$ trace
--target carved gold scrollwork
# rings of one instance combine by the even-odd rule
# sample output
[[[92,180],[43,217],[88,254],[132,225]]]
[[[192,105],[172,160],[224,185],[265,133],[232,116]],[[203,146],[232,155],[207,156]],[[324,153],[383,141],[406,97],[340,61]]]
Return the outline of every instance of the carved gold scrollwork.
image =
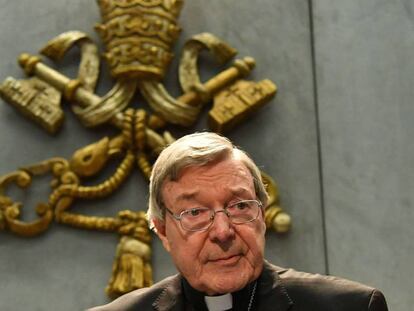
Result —
[[[73,110],[86,127],[93,127],[104,124],[108,122],[117,122],[113,119],[128,106],[135,92],[137,84],[136,81],[125,81],[123,80],[116,83],[112,89],[96,103],[76,106],[73,107]],[[82,98],[80,101],[83,102]]]
[[[289,231],[291,227],[291,218],[279,205],[279,194],[277,186],[275,181],[267,174],[262,171],[261,174],[267,190],[269,197],[268,203],[265,212],[265,219],[266,227],[275,231],[279,233],[284,233]]]
[[[47,230],[53,218],[53,209],[49,204],[43,203],[39,203],[36,207],[36,212],[39,218],[31,222],[25,222],[20,219],[21,214],[22,204],[18,202],[14,202],[10,197],[6,196],[6,189],[11,183],[15,183],[19,187],[24,189],[30,186],[31,183],[34,176],[39,175],[43,175],[50,172],[55,179],[60,177],[61,169],[62,167],[67,165],[66,160],[61,158],[53,158],[29,167],[23,168],[15,172],[10,173],[0,178],[0,221],[1,223],[0,228],[9,230],[12,232],[22,236],[34,236]]]
[[[100,60],[97,46],[93,42],[85,33],[78,31],[69,31],[64,33],[63,33],[52,39],[41,49],[40,53],[48,57],[56,62],[61,60],[69,49],[78,44],[81,51],[81,59],[79,67],[77,79],[83,87],[90,92],[94,92],[99,75]]]
[[[185,93],[193,91],[200,93],[205,94],[206,98],[201,101],[205,102],[209,101],[211,96],[200,81],[197,64],[199,55],[202,50],[207,50],[217,59],[220,64],[224,64],[237,54],[237,50],[230,46],[224,41],[209,33],[202,33],[194,36],[189,40],[185,44],[180,61],[179,70],[179,80],[182,88]]]
[[[185,93],[177,99],[172,98],[161,83],[154,81],[140,81],[139,85],[142,94],[148,102],[153,110],[168,122],[183,126],[191,126],[197,119],[202,107],[203,101],[208,99],[213,95],[239,78],[245,75],[253,69],[255,63],[252,58],[246,58],[235,62],[234,66],[220,73],[200,86],[195,90]],[[212,94],[207,96],[204,94]],[[201,93],[199,90],[203,90]]]

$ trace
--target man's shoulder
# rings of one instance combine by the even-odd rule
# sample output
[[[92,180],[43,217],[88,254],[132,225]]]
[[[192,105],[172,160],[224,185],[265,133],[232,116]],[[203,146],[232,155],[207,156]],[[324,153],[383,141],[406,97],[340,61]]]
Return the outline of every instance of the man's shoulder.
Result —
[[[358,282],[353,281],[343,278],[335,276],[299,271],[292,268],[284,268],[276,266],[273,266],[273,268],[278,274],[284,285],[290,288],[301,287],[308,289],[320,289],[318,288],[328,289],[331,291],[341,290],[342,291],[350,291],[371,292],[374,288],[363,284]]]
[[[133,310],[148,310],[152,308],[152,304],[156,302],[157,298],[162,296],[163,292],[168,288],[176,287],[181,282],[181,278],[178,274],[166,278],[149,287],[144,288],[135,290],[118,298],[115,300],[107,304],[89,309],[86,311],[105,311],[126,310],[124,311]]]
[[[283,268],[267,263],[267,268],[274,276],[278,280],[279,284],[296,305],[319,305],[319,310],[323,310],[327,306],[334,307],[335,310],[351,310],[348,308],[353,308],[357,311],[356,307],[360,306],[361,310],[387,310],[384,296],[380,291],[372,287],[353,281],[338,277],[298,271],[291,268]]]

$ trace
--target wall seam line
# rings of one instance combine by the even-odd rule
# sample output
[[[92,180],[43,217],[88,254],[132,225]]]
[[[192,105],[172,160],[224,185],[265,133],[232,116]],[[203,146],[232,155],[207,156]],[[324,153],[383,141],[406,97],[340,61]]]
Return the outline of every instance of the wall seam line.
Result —
[[[317,147],[318,161],[318,171],[320,183],[320,199],[321,205],[322,227],[323,241],[324,249],[325,269],[325,273],[328,274],[330,273],[329,265],[328,246],[327,236],[326,219],[325,192],[324,186],[323,169],[322,145],[321,140],[321,132],[319,114],[319,106],[318,85],[316,69],[316,58],[315,41],[314,22],[313,18],[314,14],[313,7],[313,0],[308,0],[309,22],[310,34],[311,56],[312,75],[313,81],[313,96],[315,112],[316,130]]]

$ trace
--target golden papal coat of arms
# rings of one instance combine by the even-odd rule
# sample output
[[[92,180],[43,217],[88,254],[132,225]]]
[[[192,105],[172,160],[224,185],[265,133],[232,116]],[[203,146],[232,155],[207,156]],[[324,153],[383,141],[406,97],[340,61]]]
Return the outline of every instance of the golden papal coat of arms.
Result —
[[[169,130],[172,126],[190,128],[209,104],[208,118],[209,130],[224,134],[246,120],[276,94],[277,87],[271,80],[251,81],[245,79],[255,66],[255,60],[251,57],[236,59],[225,69],[206,81],[201,81],[198,69],[198,59],[201,52],[209,52],[221,65],[230,62],[238,52],[221,39],[210,33],[200,33],[187,40],[180,55],[178,75],[183,94],[176,98],[170,95],[162,83],[173,56],[172,48],[180,33],[178,19],[184,0],[97,0],[103,21],[95,27],[105,46],[105,51],[100,52],[97,45],[84,33],[79,31],[67,31],[48,41],[39,53],[57,63],[74,45],[80,49],[80,60],[77,78],[71,79],[49,66],[37,55],[21,54],[17,60],[29,78],[20,81],[10,77],[0,84],[0,96],[23,114],[50,133],[56,133],[64,122],[63,103],[68,103],[73,112],[87,129],[103,125],[116,128],[118,134],[112,137],[104,137],[95,143],[76,150],[71,158],[55,157],[22,168],[0,177],[0,229],[25,237],[34,236],[45,232],[53,221],[77,228],[113,232],[120,235],[112,272],[106,291],[110,297],[115,297],[135,289],[151,285],[152,279],[150,232],[144,211],[121,210],[117,215],[104,217],[85,215],[70,210],[78,200],[92,200],[108,197],[118,189],[136,167],[148,179],[151,169],[151,165],[161,150],[175,139]],[[13,184],[23,188],[29,187],[34,177],[46,174],[52,175],[51,194],[46,200],[35,207],[38,218],[30,222],[22,221],[23,205],[8,195],[8,187]],[[282,234],[290,229],[290,218],[280,206],[276,184],[270,176],[263,172],[270,198],[266,211],[266,226]],[[95,92],[101,60],[107,63],[115,83],[104,96],[98,96]],[[94,185],[86,184],[86,180],[97,175],[116,157],[120,163],[108,179]],[[132,108],[130,104],[138,91],[150,109]]]

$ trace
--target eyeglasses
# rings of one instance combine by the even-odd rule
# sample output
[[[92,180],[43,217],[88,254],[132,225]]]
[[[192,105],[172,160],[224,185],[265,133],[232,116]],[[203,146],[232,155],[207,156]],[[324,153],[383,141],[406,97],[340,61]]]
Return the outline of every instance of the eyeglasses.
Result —
[[[166,209],[172,217],[180,222],[182,229],[189,231],[198,231],[207,230],[212,224],[217,213],[221,212],[225,213],[233,224],[243,224],[254,221],[258,218],[262,204],[260,201],[254,200],[241,200],[225,207],[221,210],[215,210],[205,207],[200,207],[188,209],[183,211],[177,215],[175,214],[167,208]]]

